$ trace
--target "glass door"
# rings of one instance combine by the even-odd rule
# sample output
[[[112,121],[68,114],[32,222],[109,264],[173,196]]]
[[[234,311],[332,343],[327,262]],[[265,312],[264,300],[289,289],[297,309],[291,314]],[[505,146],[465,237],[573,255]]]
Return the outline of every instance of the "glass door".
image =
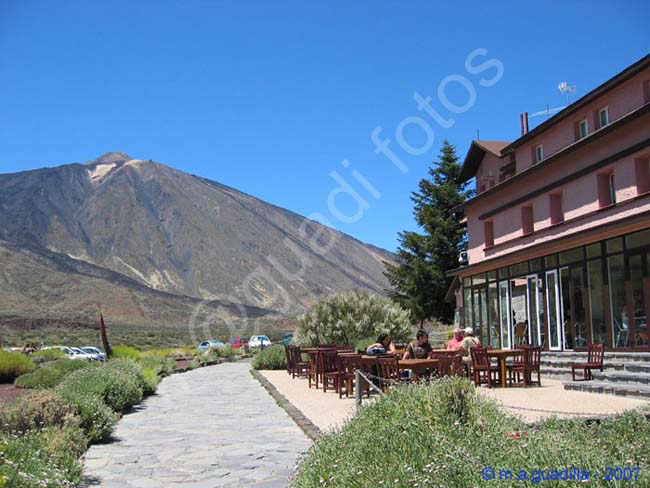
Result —
[[[501,340],[501,347],[504,349],[509,349],[512,347],[511,336],[511,326],[510,303],[510,298],[509,281],[507,280],[499,282],[499,302],[500,318]]]
[[[561,303],[560,288],[558,280],[558,274],[557,270],[546,271],[546,295],[548,316],[549,334],[549,350],[562,350],[563,337],[561,313]]]
[[[541,304],[539,299],[541,291],[541,284],[537,274],[526,276],[527,284],[527,321],[529,328],[529,344],[536,346],[544,346],[544,334],[542,333],[543,313],[543,301]]]

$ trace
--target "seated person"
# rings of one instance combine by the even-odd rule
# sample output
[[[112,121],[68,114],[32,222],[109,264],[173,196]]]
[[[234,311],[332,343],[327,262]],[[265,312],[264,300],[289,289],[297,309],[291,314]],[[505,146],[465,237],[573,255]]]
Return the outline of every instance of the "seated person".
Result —
[[[429,338],[428,334],[425,330],[421,329],[416,333],[416,340],[412,342],[407,346],[403,359],[425,359],[429,358],[432,352],[432,348],[429,342]]]
[[[387,334],[380,334],[377,339],[376,343],[370,345],[367,349],[366,353],[369,355],[395,354],[396,352],[395,347],[390,338]]]
[[[464,331],[465,336],[461,343],[460,348],[463,358],[464,364],[471,364],[471,356],[470,349],[481,345],[480,340],[474,336],[473,328],[467,327]]]
[[[450,340],[448,341],[446,349],[449,350],[457,350],[459,349],[464,338],[463,333],[463,329],[457,328],[455,329],[454,330],[454,337]]]

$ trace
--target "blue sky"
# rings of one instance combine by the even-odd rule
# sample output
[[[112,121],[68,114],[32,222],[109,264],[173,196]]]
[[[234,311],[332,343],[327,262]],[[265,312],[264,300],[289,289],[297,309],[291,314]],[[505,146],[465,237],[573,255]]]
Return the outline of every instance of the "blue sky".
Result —
[[[331,225],[362,240],[394,251],[397,245],[397,231],[414,228],[410,192],[416,189],[445,137],[455,144],[461,159],[479,129],[481,139],[515,139],[519,132],[519,114],[561,106],[566,102],[556,87],[561,80],[576,86],[575,99],[650,52],[650,5],[646,0],[547,2],[542,7],[531,2],[333,1],[113,1],[109,2],[0,0],[0,173],[91,160],[108,151],[124,151],[136,158],[157,160],[187,172],[203,175],[304,215],[321,214]],[[379,139],[390,139],[388,146],[400,163],[396,165],[384,154],[376,152],[370,134],[380,126]],[[439,120],[418,108],[414,93],[427,97]]]

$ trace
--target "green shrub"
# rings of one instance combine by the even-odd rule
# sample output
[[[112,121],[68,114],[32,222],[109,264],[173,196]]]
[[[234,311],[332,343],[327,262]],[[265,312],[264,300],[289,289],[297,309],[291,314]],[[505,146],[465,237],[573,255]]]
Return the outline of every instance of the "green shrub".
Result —
[[[482,469],[486,466],[496,468],[498,485],[507,487],[530,486],[538,483],[499,479],[499,469],[512,469],[515,477],[520,469],[532,474],[536,469],[547,470],[577,466],[581,469],[603,473],[603,466],[640,467],[638,480],[629,486],[650,486],[650,424],[639,412],[631,412],[598,424],[586,424],[583,419],[551,419],[533,427],[516,418],[506,416],[494,403],[475,393],[473,386],[462,378],[441,379],[430,386],[414,385],[391,388],[387,395],[362,408],[340,431],[325,435],[313,447],[309,454],[299,466],[291,487],[388,486],[400,488],[419,486],[470,487],[488,485],[482,478]],[[611,482],[591,477],[588,486],[612,486]],[[542,486],[567,487],[566,481],[546,482]]]
[[[46,363],[32,373],[18,377],[15,382],[16,386],[23,388],[53,388],[67,375],[77,370],[92,367],[96,367],[98,363],[80,360],[75,360],[63,358]]]
[[[75,392],[70,392],[66,394],[66,400],[74,406],[80,421],[80,425],[90,442],[98,442],[108,437],[112,432],[119,418],[118,414],[114,413],[99,397],[91,395]]]
[[[31,354],[30,358],[37,364],[41,364],[67,357],[63,350],[55,349],[47,349],[45,350],[41,350]]]
[[[214,352],[217,357],[224,358],[233,358],[235,354],[233,349],[231,345],[227,345],[223,347],[210,348],[210,353]]]
[[[46,428],[38,432],[34,432],[21,436],[14,436],[7,434],[0,434],[0,486],[10,486],[14,488],[23,488],[46,487],[50,488],[75,486],[79,484],[82,470],[79,458],[86,447],[86,440],[83,433],[80,429],[70,426],[62,427],[57,426]]]
[[[143,354],[136,348],[124,345],[119,345],[112,348],[111,358],[119,359],[121,358],[126,359],[130,359],[136,361],[140,359]]]
[[[332,295],[320,301],[302,317],[292,341],[300,346],[317,346],[321,344],[334,344],[354,346],[357,342],[365,338],[376,337],[381,333],[388,333],[394,342],[402,342],[411,336],[410,313],[387,298],[359,290],[354,290],[349,292]]]
[[[150,369],[154,371],[158,375],[162,377],[168,376],[174,370],[176,363],[175,359],[168,358],[164,358],[156,356],[150,356],[148,357],[143,357],[139,362],[145,370]]]
[[[196,348],[184,347],[182,348],[154,349],[142,352],[141,357],[157,357],[165,359],[166,358],[173,358],[171,359],[189,357],[195,356],[200,353]]]
[[[10,404],[0,409],[0,431],[23,433],[34,430],[40,430],[46,427],[61,426],[68,424],[79,425],[74,415],[76,410],[60,396],[51,391],[37,391],[20,397]]]
[[[355,347],[355,351],[360,351],[358,350],[366,351],[368,347],[376,342],[377,337],[372,337],[374,338],[366,338],[361,340],[356,343]]]
[[[255,357],[252,363],[252,367],[257,370],[277,370],[286,369],[286,356],[284,346],[278,345],[272,346],[261,350]]]
[[[5,382],[10,382],[20,375],[30,373],[36,369],[35,363],[27,356],[18,352],[9,352],[0,350],[0,383]]]
[[[115,412],[122,412],[142,401],[143,389],[134,375],[125,373],[126,368],[112,367],[108,366],[83,369],[70,374],[55,388],[57,392],[67,399],[87,395],[96,396]]]

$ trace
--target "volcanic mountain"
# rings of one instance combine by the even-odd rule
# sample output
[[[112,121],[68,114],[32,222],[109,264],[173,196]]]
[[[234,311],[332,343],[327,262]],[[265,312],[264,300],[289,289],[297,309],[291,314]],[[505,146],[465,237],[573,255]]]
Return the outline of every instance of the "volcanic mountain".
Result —
[[[160,163],[132,158],[123,153],[113,151],[85,164],[72,164],[0,176],[0,321],[27,320],[75,321],[95,314],[99,304],[117,320],[126,323],[176,323],[187,320],[199,304],[209,310],[220,306],[236,316],[259,317],[286,317],[302,312],[323,295],[356,287],[381,292],[386,288],[383,262],[392,260],[392,254],[293,213],[216,182],[182,172]]]

